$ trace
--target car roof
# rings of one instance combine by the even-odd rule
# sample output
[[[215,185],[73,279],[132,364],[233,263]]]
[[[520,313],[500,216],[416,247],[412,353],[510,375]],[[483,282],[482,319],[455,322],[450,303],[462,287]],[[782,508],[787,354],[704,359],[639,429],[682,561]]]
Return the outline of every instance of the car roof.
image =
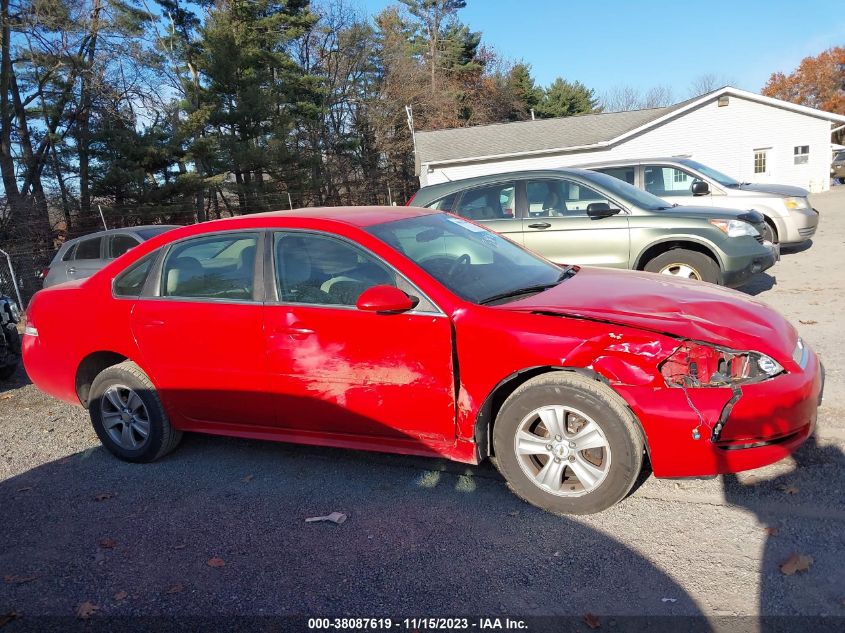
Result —
[[[100,237],[117,234],[135,234],[143,238],[143,234],[149,231],[160,231],[162,232],[180,227],[180,225],[168,225],[152,224],[150,225],[142,225],[127,227],[122,227],[94,232],[79,236],[65,241],[62,246],[70,245],[80,241]]]
[[[649,163],[685,163],[692,158],[688,156],[671,156],[669,157],[657,157],[639,158],[607,160],[603,161],[579,164],[578,168],[589,169],[599,167],[625,165],[639,165]]]
[[[421,188],[416,195],[425,192],[427,198],[430,192],[443,192],[463,189],[469,186],[500,182],[509,178],[524,179],[542,177],[551,177],[574,176],[589,179],[595,175],[588,170],[580,168],[568,168],[551,168],[539,170],[523,170],[508,172],[501,172],[430,185]]]
[[[202,224],[217,230],[223,229],[227,223],[234,223],[247,218],[252,219],[269,219],[268,226],[285,226],[285,219],[321,220],[335,222],[358,227],[364,227],[414,217],[439,213],[439,211],[405,206],[346,206],[344,207],[318,207],[276,211],[236,216],[213,221]]]

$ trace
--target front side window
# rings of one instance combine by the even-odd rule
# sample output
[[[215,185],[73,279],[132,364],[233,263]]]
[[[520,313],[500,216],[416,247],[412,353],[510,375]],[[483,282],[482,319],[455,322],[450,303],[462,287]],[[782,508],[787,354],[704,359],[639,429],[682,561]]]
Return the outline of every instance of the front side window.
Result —
[[[459,218],[444,214],[432,214],[369,226],[368,231],[414,262],[444,286],[463,299],[477,303],[488,303],[510,300],[560,283],[566,277],[564,270],[515,244],[492,231]]]
[[[158,251],[155,251],[136,262],[115,278],[113,285],[114,295],[124,297],[136,297],[140,296],[145,282],[149,273]]]
[[[361,293],[374,286],[387,285],[398,287],[410,295],[418,296],[401,277],[380,261],[356,246],[345,241],[324,235],[300,232],[279,232],[274,235],[274,254],[278,295],[281,302],[354,307]]]
[[[258,237],[254,233],[232,233],[188,240],[174,245],[169,251],[163,266],[161,295],[171,297],[219,299],[244,301],[253,299],[254,273]]]
[[[95,238],[81,241],[77,246],[74,258],[76,260],[87,260],[100,259],[102,237]]]
[[[122,255],[132,248],[139,245],[138,240],[131,236],[119,234],[114,236],[111,238],[110,249],[110,253],[109,257],[112,259],[116,258]]]
[[[794,146],[794,164],[807,164],[809,157],[809,146],[806,145],[802,146]]]
[[[515,188],[513,183],[500,183],[466,191],[462,195],[455,212],[462,217],[476,221],[510,219],[514,219],[515,203]]]
[[[646,165],[644,169],[645,190],[661,198],[677,196],[691,196],[691,185],[698,180],[694,175],[676,167],[655,165]]]

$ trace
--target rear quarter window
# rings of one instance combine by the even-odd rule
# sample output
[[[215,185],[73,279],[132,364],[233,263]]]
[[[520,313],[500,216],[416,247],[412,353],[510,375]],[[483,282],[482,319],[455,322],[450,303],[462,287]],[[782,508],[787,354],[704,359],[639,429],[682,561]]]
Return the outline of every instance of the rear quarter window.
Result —
[[[138,297],[141,293],[158,251],[155,251],[136,262],[115,278],[113,285],[113,291],[115,296],[128,297]]]

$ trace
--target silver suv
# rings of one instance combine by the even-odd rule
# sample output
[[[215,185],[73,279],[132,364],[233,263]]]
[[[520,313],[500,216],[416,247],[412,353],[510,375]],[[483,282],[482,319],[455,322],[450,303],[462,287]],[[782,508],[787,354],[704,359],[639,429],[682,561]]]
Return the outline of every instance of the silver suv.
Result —
[[[42,274],[45,288],[67,281],[86,278],[101,269],[108,263],[144,241],[176,227],[175,225],[148,225],[102,231],[66,241],[55,255],[49,266]]]
[[[765,216],[767,228],[763,236],[765,240],[784,245],[798,244],[811,238],[817,229],[819,214],[809,203],[807,190],[797,187],[784,185],[743,183],[696,161],[686,158],[667,158],[618,160],[587,164],[580,167],[608,174],[664,199],[669,202],[687,206],[708,206],[741,210],[755,209]]]

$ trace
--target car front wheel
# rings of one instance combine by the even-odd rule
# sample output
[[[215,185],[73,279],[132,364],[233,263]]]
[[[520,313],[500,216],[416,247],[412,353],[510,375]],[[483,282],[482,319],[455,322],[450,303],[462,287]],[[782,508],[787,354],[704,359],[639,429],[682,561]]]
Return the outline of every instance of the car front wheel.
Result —
[[[173,450],[181,440],[182,432],[173,428],[154,385],[138,365],[130,361],[106,368],[94,380],[89,393],[89,412],[94,429],[104,446],[118,458],[131,462],[152,462]]]
[[[493,440],[497,467],[514,493],[527,502],[555,514],[590,514],[609,508],[627,495],[639,476],[643,465],[643,438],[633,415],[610,388],[595,380],[569,372],[557,372],[536,377],[517,388],[503,404],[495,421]]]
[[[676,248],[655,257],[646,263],[644,269],[648,272],[656,273],[717,284],[721,282],[721,276],[719,266],[711,257],[699,252],[681,248]]]

